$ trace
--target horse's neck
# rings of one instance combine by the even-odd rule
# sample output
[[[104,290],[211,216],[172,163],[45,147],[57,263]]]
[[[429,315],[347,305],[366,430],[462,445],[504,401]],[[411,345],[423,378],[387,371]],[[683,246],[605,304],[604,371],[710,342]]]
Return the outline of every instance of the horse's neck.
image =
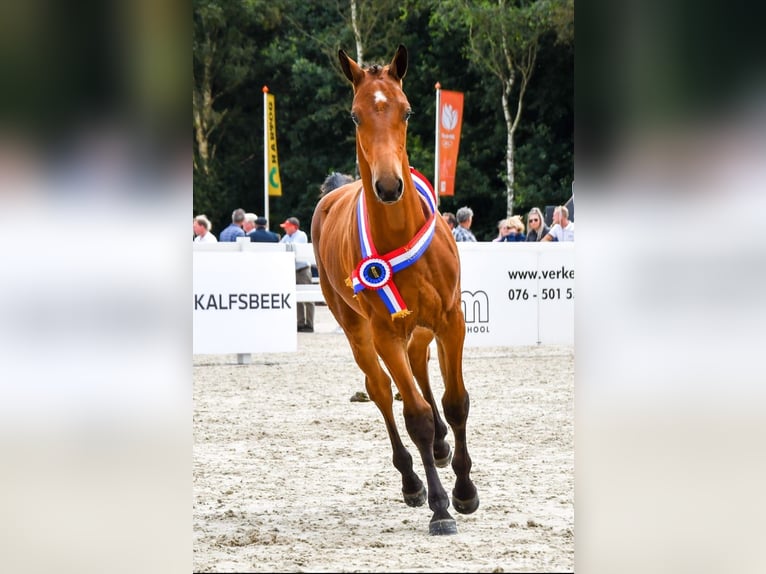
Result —
[[[405,179],[403,195],[400,200],[393,204],[383,204],[377,198],[372,188],[371,179],[363,177],[364,190],[369,226],[373,241],[379,253],[385,253],[403,246],[412,240],[427,220],[423,203],[415,186],[409,174],[409,166],[403,175]]]

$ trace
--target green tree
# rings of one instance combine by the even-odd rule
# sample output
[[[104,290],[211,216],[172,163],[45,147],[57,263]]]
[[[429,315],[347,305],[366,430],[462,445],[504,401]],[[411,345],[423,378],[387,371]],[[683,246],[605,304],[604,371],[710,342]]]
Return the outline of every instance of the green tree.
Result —
[[[216,201],[222,189],[213,168],[219,139],[227,118],[232,110],[231,106],[221,105],[221,98],[232,93],[245,82],[252,73],[252,65],[257,49],[252,32],[253,28],[272,29],[279,23],[279,11],[275,4],[261,0],[193,0],[193,90],[192,99],[194,147],[193,163],[195,178],[195,208],[198,212],[214,210]]]
[[[202,115],[204,55],[212,53],[209,108],[213,119],[208,125],[208,176],[202,171],[196,132],[194,128],[194,211],[207,213],[217,230],[228,223],[232,209],[240,207],[263,215],[263,85],[276,97],[277,135],[283,196],[269,198],[269,215],[273,229],[282,219],[295,214],[308,229],[323,178],[331,171],[355,172],[354,128],[348,116],[353,91],[337,65],[337,49],[342,48],[358,59],[350,0],[331,2],[301,2],[297,0],[275,0],[267,5],[239,0],[192,1],[195,8],[194,37],[194,86],[197,91],[197,111]],[[441,210],[450,211],[469,204],[476,213],[473,229],[479,239],[495,237],[497,220],[505,216],[507,206],[505,154],[507,137],[497,77],[467,60],[471,30],[459,18],[449,30],[433,18],[435,0],[403,0],[400,4],[355,0],[362,44],[362,62],[387,64],[397,44],[405,44],[411,60],[404,85],[415,113],[408,128],[408,151],[411,164],[432,179],[434,158],[435,83],[466,94],[455,197],[441,197]],[[534,80],[525,93],[523,121],[518,125],[514,209],[560,203],[562,193],[571,192],[573,122],[571,114],[573,46],[556,44],[557,30],[540,37]],[[214,13],[203,25],[201,14]],[[212,130],[217,114],[223,115]],[[459,0],[442,0],[455,5]]]
[[[494,1],[486,0],[441,0],[435,4],[433,22],[449,31],[468,25],[468,42],[464,49],[465,55],[478,69],[488,73],[496,79],[499,87],[506,134],[505,182],[506,186],[506,209],[508,217],[513,214],[515,185],[515,138],[523,115],[525,95],[535,70],[541,37],[549,31],[560,31],[562,38],[571,31],[570,23],[573,19],[573,3],[569,0]]]
[[[303,0],[286,0],[290,5],[285,7],[284,17],[301,36],[316,46],[327,58],[329,63],[337,70],[339,77],[343,78],[338,62],[338,50],[342,48],[362,66],[378,61],[378,58],[390,58],[395,48],[401,41],[401,35],[406,22],[405,12],[401,0],[338,0],[334,5],[329,3],[307,3]],[[332,18],[326,25],[317,26],[319,22],[324,23],[328,15]]]
[[[517,134],[516,173],[514,196],[514,208],[517,213],[527,211],[534,206],[543,207],[565,203],[571,197],[574,168],[573,147],[574,132],[573,85],[572,76],[574,52],[572,43],[560,44],[555,34],[549,33],[541,41],[538,57],[538,72],[527,93],[527,103],[525,110],[525,118]]]
[[[338,51],[343,48],[361,67],[375,62],[387,63],[397,45],[400,43],[405,22],[399,17],[402,13],[401,0],[347,0],[337,3],[334,10],[328,12],[335,16],[334,21],[326,26],[317,26],[319,9],[316,5],[308,6],[304,0],[298,0],[295,5],[285,11],[285,18],[297,32],[312,44],[326,57],[331,69],[335,70],[342,84],[348,88],[347,81],[338,63]],[[358,175],[358,162],[354,170]]]

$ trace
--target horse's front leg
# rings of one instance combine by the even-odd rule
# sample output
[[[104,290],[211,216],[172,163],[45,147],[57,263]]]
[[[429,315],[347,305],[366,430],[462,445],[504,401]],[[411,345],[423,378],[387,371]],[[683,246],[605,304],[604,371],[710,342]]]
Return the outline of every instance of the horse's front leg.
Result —
[[[402,442],[396,424],[393,412],[393,398],[390,379],[381,366],[376,351],[372,344],[368,321],[355,314],[348,313],[340,317],[358,367],[365,373],[365,384],[367,392],[378,408],[383,416],[393,453],[392,463],[402,476],[402,492],[405,503],[412,507],[422,506],[426,499],[426,488],[418,475],[414,472],[412,456]]]
[[[445,418],[452,428],[455,440],[455,445],[452,466],[457,478],[452,494],[452,503],[455,510],[463,514],[473,513],[479,507],[479,499],[476,487],[470,477],[472,461],[468,451],[466,439],[466,425],[470,407],[469,396],[464,385],[462,369],[462,361],[465,332],[463,315],[460,307],[455,307],[449,312],[447,323],[450,327],[437,334],[437,348],[440,367],[444,381],[445,390],[442,401]]]
[[[432,408],[417,389],[410,366],[405,341],[398,335],[377,327],[373,331],[373,340],[378,353],[391,374],[402,397],[403,405],[403,415],[408,433],[419,451],[427,478],[429,507],[433,513],[429,526],[429,532],[434,535],[457,534],[456,522],[448,511],[449,499],[440,481],[436,468],[433,450],[435,426]]]
[[[439,412],[438,404],[434,398],[428,373],[429,345],[433,338],[433,333],[428,330],[415,328],[408,345],[408,353],[411,369],[424,397],[431,406],[435,425],[434,446],[433,448],[436,466],[442,468],[448,466],[451,461],[452,453],[450,445],[446,438],[448,429]]]

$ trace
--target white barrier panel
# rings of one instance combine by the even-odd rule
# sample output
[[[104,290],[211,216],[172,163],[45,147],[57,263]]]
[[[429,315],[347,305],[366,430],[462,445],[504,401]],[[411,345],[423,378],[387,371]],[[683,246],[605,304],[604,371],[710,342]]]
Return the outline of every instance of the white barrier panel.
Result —
[[[300,243],[296,243],[294,244],[290,244],[295,253],[296,259],[309,262],[312,265],[316,265],[315,255],[313,248],[313,244],[309,243],[304,244]]]
[[[574,344],[574,243],[462,243],[458,244],[461,261],[461,282],[463,309],[466,322],[466,347],[548,344]]]
[[[193,354],[216,354],[266,352],[295,352],[297,348],[296,313],[295,257],[281,246],[281,252],[255,244],[240,245],[231,243],[231,247],[195,248],[193,252]]]
[[[301,244],[295,252],[285,250],[285,244],[242,243],[194,244],[194,346],[194,354],[219,353],[296,352],[297,345],[295,304],[299,301],[322,301],[318,285],[300,286],[307,291],[299,293],[295,284],[294,261],[296,256],[313,261],[313,246]],[[463,309],[466,322],[466,347],[574,343],[574,243],[458,243],[462,265],[461,282]]]

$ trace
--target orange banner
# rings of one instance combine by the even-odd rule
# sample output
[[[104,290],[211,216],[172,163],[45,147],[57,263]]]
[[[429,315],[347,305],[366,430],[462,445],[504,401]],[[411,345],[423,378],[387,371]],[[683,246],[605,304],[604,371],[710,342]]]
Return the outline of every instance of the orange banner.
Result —
[[[459,148],[463,111],[463,93],[459,92],[440,90],[439,119],[438,146],[439,159],[438,190],[439,195],[453,196],[456,170]]]

